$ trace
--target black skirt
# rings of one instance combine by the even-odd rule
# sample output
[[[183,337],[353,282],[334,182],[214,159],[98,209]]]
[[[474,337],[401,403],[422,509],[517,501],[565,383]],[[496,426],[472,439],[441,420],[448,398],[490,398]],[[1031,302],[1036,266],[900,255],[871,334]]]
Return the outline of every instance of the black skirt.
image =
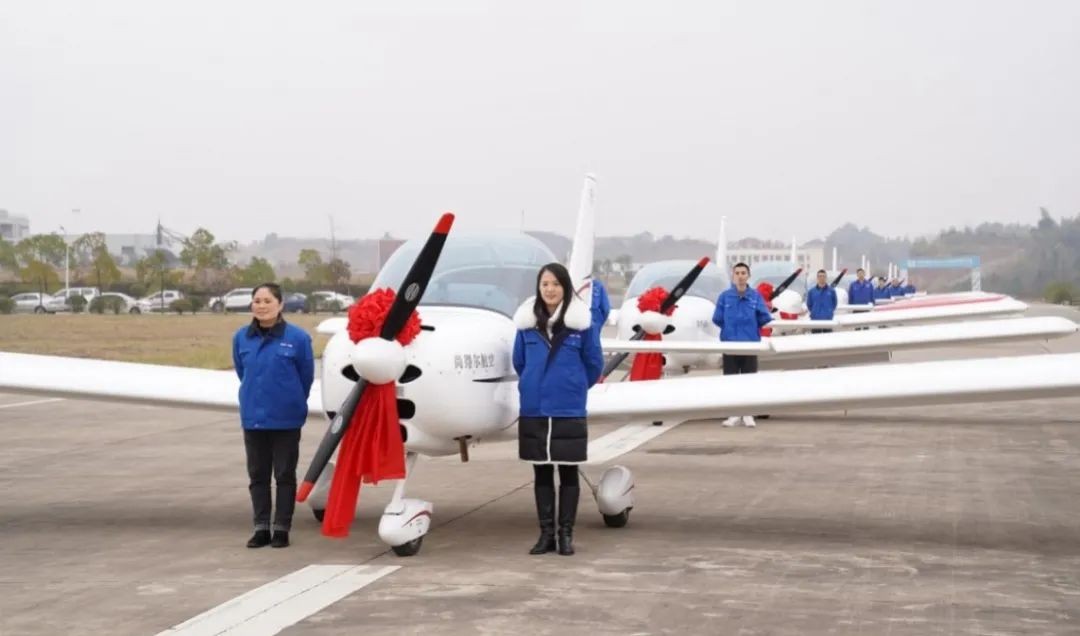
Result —
[[[588,435],[586,418],[521,417],[518,424],[519,450],[519,459],[540,464],[576,464],[585,462],[587,458]]]

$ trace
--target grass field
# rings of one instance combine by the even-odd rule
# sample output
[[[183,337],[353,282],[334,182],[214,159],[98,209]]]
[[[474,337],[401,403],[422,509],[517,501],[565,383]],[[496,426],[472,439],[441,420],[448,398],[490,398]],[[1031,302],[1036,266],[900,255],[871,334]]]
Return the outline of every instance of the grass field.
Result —
[[[249,314],[147,315],[125,315],[67,314],[45,315],[20,314],[16,315],[0,315],[0,351],[91,358],[215,369],[232,369],[231,339],[236,330],[250,322]],[[288,321],[307,330],[313,339],[316,357],[320,356],[329,337],[315,334],[315,327],[330,315],[288,314]]]

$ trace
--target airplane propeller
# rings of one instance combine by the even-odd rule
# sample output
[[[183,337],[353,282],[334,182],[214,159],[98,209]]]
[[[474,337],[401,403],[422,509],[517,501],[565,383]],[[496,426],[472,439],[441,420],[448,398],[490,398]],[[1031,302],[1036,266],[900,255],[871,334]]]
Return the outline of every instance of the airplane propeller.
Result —
[[[710,260],[708,257],[704,257],[678,282],[661,305],[658,313],[664,314],[677,303],[696,280]],[[629,352],[622,352],[617,354],[605,365],[600,377],[600,383],[629,356]],[[643,339],[647,333],[643,329],[639,329],[629,340],[634,341]]]
[[[840,272],[836,279],[831,283],[831,287],[836,287],[841,281],[848,271],[846,267],[840,271]]]
[[[380,338],[390,341],[395,339],[419,303],[430,280],[454,220],[453,213],[444,213],[401,284],[379,333]],[[361,401],[361,397],[368,381],[360,376],[344,401],[320,443],[297,493],[297,501],[305,501],[345,434]]]
[[[770,301],[774,300],[792,284],[804,269],[798,268],[775,288],[768,300]]]

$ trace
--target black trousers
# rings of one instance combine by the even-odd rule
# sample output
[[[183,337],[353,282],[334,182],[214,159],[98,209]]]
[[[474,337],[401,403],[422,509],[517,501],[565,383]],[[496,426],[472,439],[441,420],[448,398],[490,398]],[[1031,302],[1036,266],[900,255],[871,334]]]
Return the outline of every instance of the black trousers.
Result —
[[[296,471],[298,462],[301,429],[281,430],[244,430],[244,439],[255,530],[269,530],[271,526],[271,494],[270,479],[273,474],[277,487],[272,528],[289,532],[294,511],[297,485]]]
[[[723,375],[753,374],[758,372],[758,357],[753,355],[734,355],[724,354],[722,357]]]
[[[554,488],[554,465],[550,464],[535,464],[534,469],[535,487],[541,487]],[[558,464],[560,485],[570,487],[575,487],[579,486],[578,465]]]

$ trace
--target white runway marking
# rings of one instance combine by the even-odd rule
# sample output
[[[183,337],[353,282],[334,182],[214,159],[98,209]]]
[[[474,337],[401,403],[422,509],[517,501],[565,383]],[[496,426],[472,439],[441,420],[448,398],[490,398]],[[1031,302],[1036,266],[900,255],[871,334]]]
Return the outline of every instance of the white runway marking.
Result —
[[[187,621],[162,632],[156,636],[197,636],[254,634],[265,635],[275,634],[338,601],[355,591],[397,570],[398,566],[310,565],[222,604]]]
[[[10,404],[0,405],[0,409],[4,409],[41,404],[63,401],[65,398],[52,398],[48,399],[44,399],[22,402]]]
[[[625,425],[591,442],[588,448],[588,460],[586,464],[593,465],[605,463],[632,450],[653,439],[679,426],[681,421],[666,422],[660,426],[655,426],[650,422],[633,423]]]

